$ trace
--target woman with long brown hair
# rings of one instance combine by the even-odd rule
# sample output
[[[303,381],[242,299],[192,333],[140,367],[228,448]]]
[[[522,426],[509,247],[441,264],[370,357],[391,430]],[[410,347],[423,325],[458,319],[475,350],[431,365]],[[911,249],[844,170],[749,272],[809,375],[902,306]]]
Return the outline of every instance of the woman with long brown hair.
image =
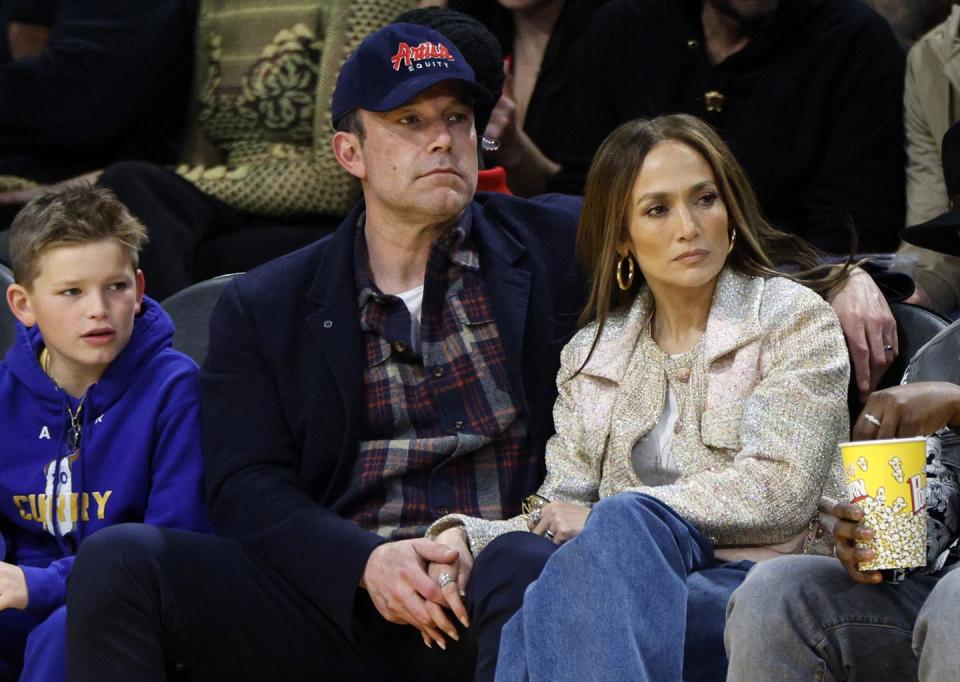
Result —
[[[648,679],[661,681],[723,676],[722,628],[724,603],[753,562],[782,554],[829,550],[817,524],[816,505],[822,493],[840,494],[842,475],[834,447],[848,432],[846,397],[849,373],[846,347],[834,312],[812,289],[825,293],[846,278],[846,269],[817,271],[814,252],[797,238],[777,231],[763,220],[750,184],[729,149],[707,124],[689,115],[676,115],[621,125],[600,147],[589,174],[577,246],[591,283],[583,328],[563,350],[555,412],[556,434],[546,446],[547,477],[529,514],[500,522],[449,515],[436,523],[434,533],[462,524],[475,556],[493,537],[509,530],[529,529],[561,545],[526,594],[523,609],[504,628],[497,679]]]

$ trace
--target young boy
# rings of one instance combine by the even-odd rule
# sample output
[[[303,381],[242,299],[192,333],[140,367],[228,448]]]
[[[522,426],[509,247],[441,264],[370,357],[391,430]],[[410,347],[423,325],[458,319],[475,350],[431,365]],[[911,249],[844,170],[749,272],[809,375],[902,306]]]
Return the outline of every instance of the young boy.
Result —
[[[24,680],[64,679],[66,582],[78,544],[102,527],[123,522],[140,522],[191,530],[208,530],[203,501],[197,367],[190,359],[172,349],[173,322],[156,302],[144,296],[144,277],[138,266],[138,251],[146,240],[146,230],[107,189],[75,189],[33,200],[19,213],[10,230],[10,253],[16,282],[7,289],[7,303],[19,321],[16,342],[0,365],[0,523],[6,543],[6,557],[0,564],[0,680],[21,674]]]

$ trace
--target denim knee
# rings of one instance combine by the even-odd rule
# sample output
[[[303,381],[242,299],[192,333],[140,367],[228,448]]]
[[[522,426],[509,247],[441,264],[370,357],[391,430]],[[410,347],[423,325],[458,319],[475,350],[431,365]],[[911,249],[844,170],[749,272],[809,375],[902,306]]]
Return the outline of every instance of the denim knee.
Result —
[[[933,590],[932,594],[933,598],[925,601],[924,610],[929,618],[936,621],[953,621],[958,620],[956,616],[957,605],[960,604],[960,568],[948,572],[940,578]]]
[[[809,628],[818,628],[828,612],[825,607],[835,598],[830,587],[838,581],[842,582],[847,577],[840,564],[831,557],[796,555],[758,562],[750,571],[744,581],[733,593],[727,605],[727,643],[729,651],[731,640],[736,639],[738,646],[748,646],[762,636],[771,637],[771,633],[783,632],[784,623],[788,620],[804,624]]]
[[[645,494],[626,492],[605,498],[594,505],[587,520],[587,526],[600,526],[612,532],[637,528],[640,523],[644,525],[661,522],[671,527],[677,524],[686,525],[686,522],[669,507],[658,500]]]
[[[639,495],[624,493],[601,499],[592,508],[587,521],[592,526],[621,526],[624,522],[635,523],[643,514],[647,498]]]
[[[40,615],[29,610],[8,609],[0,611],[0,680],[18,680],[22,665],[24,649],[27,637],[40,621]]]
[[[737,600],[745,605],[762,604],[784,601],[788,595],[795,594],[810,573],[809,557],[803,556],[798,557],[790,556],[759,562],[749,572],[744,582],[735,592]]]
[[[924,602],[919,614],[915,630],[914,645],[915,650],[918,656],[922,650],[929,659],[930,653],[924,643],[928,640],[933,641],[937,647],[952,648],[950,644],[960,623],[960,617],[957,606],[960,602],[960,568],[948,572],[937,581],[930,594]],[[939,656],[944,656],[945,652],[937,652]]]

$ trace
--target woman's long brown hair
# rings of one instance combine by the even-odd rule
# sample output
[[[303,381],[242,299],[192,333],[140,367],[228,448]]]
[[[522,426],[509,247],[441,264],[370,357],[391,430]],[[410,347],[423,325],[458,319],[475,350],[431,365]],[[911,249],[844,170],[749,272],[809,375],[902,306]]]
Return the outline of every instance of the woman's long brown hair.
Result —
[[[648,154],[657,143],[670,140],[685,144],[698,152],[711,167],[728,214],[729,227],[737,230],[737,236],[727,260],[728,266],[745,276],[783,276],[802,284],[826,296],[838,289],[847,278],[853,256],[840,266],[819,264],[820,253],[802,238],[776,229],[765,220],[754,192],[744,171],[720,136],[704,121],[686,114],[675,114],[648,120],[640,119],[623,124],[610,134],[597,151],[588,174],[576,245],[578,258],[589,278],[588,300],[580,318],[581,326],[597,320],[597,341],[610,313],[631,306],[643,281],[638,269],[632,286],[625,292],[616,285],[617,247],[628,239],[630,206],[633,187]],[[851,254],[855,249],[855,237],[851,224],[852,242]]]

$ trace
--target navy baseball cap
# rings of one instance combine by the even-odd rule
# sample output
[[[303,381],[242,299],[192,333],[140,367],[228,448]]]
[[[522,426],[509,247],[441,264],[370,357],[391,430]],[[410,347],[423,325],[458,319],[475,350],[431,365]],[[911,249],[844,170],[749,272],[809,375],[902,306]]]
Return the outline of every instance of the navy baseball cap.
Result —
[[[485,88],[477,83],[473,69],[452,41],[426,26],[395,22],[369,35],[346,60],[339,74],[332,102],[332,119],[335,129],[345,115],[358,108],[378,112],[390,111],[406,103],[428,88],[445,81],[462,82],[476,98],[476,105],[491,105],[493,97]]]

